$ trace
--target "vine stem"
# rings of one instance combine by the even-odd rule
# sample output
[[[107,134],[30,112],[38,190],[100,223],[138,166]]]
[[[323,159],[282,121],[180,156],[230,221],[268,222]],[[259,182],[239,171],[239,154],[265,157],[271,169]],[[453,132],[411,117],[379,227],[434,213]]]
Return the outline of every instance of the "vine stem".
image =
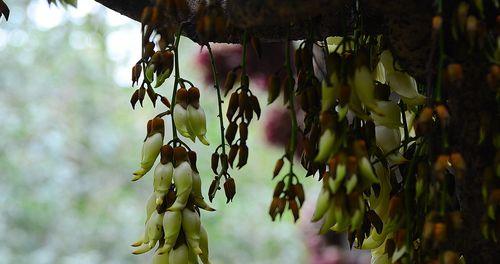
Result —
[[[207,42],[206,46],[208,50],[210,58],[212,71],[214,80],[214,86],[217,92],[218,106],[218,114],[220,127],[221,139],[221,143],[222,153],[224,154],[226,153],[225,148],[224,126],[222,110],[222,100],[221,96],[220,87],[217,71],[215,61],[210,44],[208,43]]]
[[[242,71],[242,76],[245,76],[246,74],[247,54],[248,38],[248,34],[246,30],[245,29],[243,36],[242,42],[243,48],[241,67]]]
[[[178,29],[176,33],[176,38],[174,46],[174,51],[175,57],[174,55],[175,78],[171,102],[171,115],[172,129],[174,145],[175,147],[176,142],[179,138],[178,139],[177,131],[174,119],[174,112],[176,101],[176,95],[178,87],[180,80],[179,59],[178,49],[180,41],[181,36],[182,28],[183,25],[181,24]]]
[[[293,83],[290,79],[293,78],[293,73],[290,60],[291,54],[290,46],[291,44],[288,40],[286,43],[285,57],[286,55],[285,62],[285,66],[287,70],[288,74],[290,78],[288,84],[289,86],[289,91],[292,91],[289,95],[289,104],[292,123],[291,132],[291,136],[290,143],[287,155],[290,163],[290,175],[294,175],[293,171],[294,161],[294,155],[296,150],[297,140],[297,136],[298,124],[295,109],[295,104],[294,87],[291,87]],[[292,177],[289,178],[292,179]]]

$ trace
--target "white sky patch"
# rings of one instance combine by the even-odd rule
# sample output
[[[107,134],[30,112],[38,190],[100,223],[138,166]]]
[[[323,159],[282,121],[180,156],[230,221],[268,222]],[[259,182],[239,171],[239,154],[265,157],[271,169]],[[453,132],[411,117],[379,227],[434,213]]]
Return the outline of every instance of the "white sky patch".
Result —
[[[36,0],[29,4],[27,12],[29,18],[40,30],[48,30],[63,24],[66,21],[71,21],[78,24],[83,22],[86,16],[99,12],[105,12],[105,21],[112,31],[106,37],[106,45],[109,59],[116,61],[116,67],[114,79],[119,86],[126,87],[130,86],[130,69],[140,57],[141,49],[141,36],[139,23],[134,22],[130,19],[116,12],[104,8],[99,4],[91,0],[79,0],[77,8],[69,6],[66,8],[54,5],[48,5],[46,0]],[[73,32],[70,37],[70,44],[73,48],[82,49],[91,46],[88,42],[92,40],[83,32]],[[15,32],[14,36],[11,36],[11,41],[15,36],[19,42],[23,40],[22,34]]]

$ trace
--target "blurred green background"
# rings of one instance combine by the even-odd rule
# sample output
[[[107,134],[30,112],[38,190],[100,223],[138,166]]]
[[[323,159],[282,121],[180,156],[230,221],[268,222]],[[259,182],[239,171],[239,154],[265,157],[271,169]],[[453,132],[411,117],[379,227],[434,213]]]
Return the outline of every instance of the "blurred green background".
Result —
[[[150,174],[137,183],[130,182],[131,173],[138,167],[146,121],[160,111],[147,102],[143,109],[132,110],[128,101],[132,92],[129,77],[130,68],[140,56],[140,25],[104,8],[90,0],[79,0],[79,9],[48,6],[46,0],[5,0],[11,9],[11,20],[0,22],[0,121],[0,263],[149,263],[150,256],[132,256],[129,244],[136,240],[143,230],[145,202],[153,188]],[[226,205],[223,193],[219,193],[214,205],[218,212],[202,214],[202,220],[210,235],[210,246],[213,263],[306,263],[307,254],[299,228],[288,216],[279,222],[273,223],[267,213],[274,183],[270,179],[275,160],[281,156],[283,151],[264,145],[259,122],[253,122],[249,144],[251,150],[249,163],[242,171],[232,171],[237,181],[237,195],[232,204]],[[209,158],[219,139],[215,95],[212,89],[202,89],[202,103],[207,113],[210,147],[194,146],[199,153],[198,167],[201,171],[205,194],[213,175],[209,169]],[[194,58],[200,47],[183,38],[182,45],[181,75],[203,86]],[[170,94],[171,83],[162,86],[163,93]]]

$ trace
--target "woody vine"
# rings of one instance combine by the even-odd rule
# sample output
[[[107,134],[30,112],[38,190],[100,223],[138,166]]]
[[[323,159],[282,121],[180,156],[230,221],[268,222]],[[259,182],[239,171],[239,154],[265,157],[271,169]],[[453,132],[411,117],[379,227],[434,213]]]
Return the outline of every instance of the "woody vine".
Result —
[[[280,38],[283,42],[284,64],[267,78],[268,104],[277,104],[280,96],[290,115],[291,137],[271,174],[276,183],[268,214],[274,220],[288,212],[298,221],[306,196],[301,182],[318,180],[322,187],[316,201],[312,222],[320,222],[319,234],[331,231],[347,233],[350,246],[372,252],[372,263],[493,263],[499,256],[500,218],[500,117],[500,68],[498,0],[458,1],[429,1],[421,26],[429,38],[422,40],[429,48],[427,53],[397,45],[393,32],[399,32],[403,37],[409,34],[390,24],[389,33],[371,29],[372,10],[424,8],[416,4],[398,4],[376,7],[378,1],[347,1],[337,5],[340,29],[334,34],[325,34],[312,17],[299,26],[292,21],[280,25]],[[230,8],[219,1],[202,1],[193,9],[191,0],[157,0],[145,5],[138,17],[142,25],[142,57],[132,69],[132,82],[136,89],[131,98],[132,108],[148,99],[161,112],[147,123],[140,167],[133,175],[133,182],[153,171],[153,192],[146,203],[145,233],[132,246],[134,255],[154,250],[153,263],[209,263],[208,235],[201,222],[201,210],[215,213],[202,194],[207,192],[210,202],[223,188],[228,204],[236,194],[237,179],[231,177],[231,170],[244,168],[252,153],[246,145],[250,123],[261,116],[261,105],[251,89],[251,79],[247,72],[247,58],[249,48],[262,55],[259,31],[226,15]],[[188,34],[209,52],[211,69],[218,101],[218,118],[221,142],[208,142],[206,138],[206,119],[199,89],[190,81],[181,77],[179,50],[182,34]],[[240,65],[228,72],[224,82],[220,79],[210,41],[222,39],[241,42],[243,52]],[[203,188],[196,162],[196,154],[188,145],[199,142],[214,148],[210,166],[214,175],[208,191]],[[174,83],[170,100],[161,86],[171,78]],[[415,63],[401,55],[404,51],[421,55]],[[399,13],[388,15],[390,22],[404,20]],[[165,135],[165,120],[172,124],[172,136]],[[9,16],[7,5],[0,1],[1,14]],[[300,164],[306,171],[306,175],[299,175],[294,168]],[[297,26],[307,30],[297,39]],[[228,98],[227,113],[223,113],[224,97]],[[271,9],[276,8],[271,1],[265,3]]]

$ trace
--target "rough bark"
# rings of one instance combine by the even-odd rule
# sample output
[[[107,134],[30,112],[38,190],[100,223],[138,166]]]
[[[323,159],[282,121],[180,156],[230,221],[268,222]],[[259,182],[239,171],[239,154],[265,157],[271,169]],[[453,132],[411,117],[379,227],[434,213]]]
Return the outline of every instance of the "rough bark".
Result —
[[[488,64],[484,60],[470,55],[464,62],[464,71],[466,78],[461,86],[448,93],[451,118],[451,144],[463,154],[468,166],[464,184],[460,186],[460,204],[464,215],[466,228],[456,241],[459,251],[464,254],[468,263],[493,263],[500,259],[500,247],[482,238],[479,226],[481,217],[484,213],[485,208],[481,195],[481,172],[487,163],[491,163],[494,156],[491,146],[478,144],[480,127],[480,118],[485,116],[494,127],[499,125],[500,121],[492,92],[488,90],[485,79]],[[345,32],[353,27],[352,21],[341,21],[339,14],[348,14],[353,1],[343,0],[230,0],[223,0],[222,4],[229,19],[236,28],[248,30],[251,34],[265,41],[281,41],[289,37],[293,39],[301,39],[312,36],[317,39]],[[388,45],[400,65],[421,83],[428,83],[429,78],[433,79],[434,73],[429,71],[428,62],[435,62],[432,50],[431,23],[434,12],[432,0],[415,1],[409,0],[361,0],[363,18],[365,31],[375,34],[384,33]],[[135,20],[139,20],[141,11],[150,2],[147,0],[95,0],[110,8]],[[191,11],[189,15],[180,19],[187,22],[183,34],[195,41],[199,40],[194,29],[194,15],[200,0],[188,0]],[[239,34],[229,34],[221,39],[210,40],[220,42],[239,42]],[[178,24],[182,21],[171,21]]]

